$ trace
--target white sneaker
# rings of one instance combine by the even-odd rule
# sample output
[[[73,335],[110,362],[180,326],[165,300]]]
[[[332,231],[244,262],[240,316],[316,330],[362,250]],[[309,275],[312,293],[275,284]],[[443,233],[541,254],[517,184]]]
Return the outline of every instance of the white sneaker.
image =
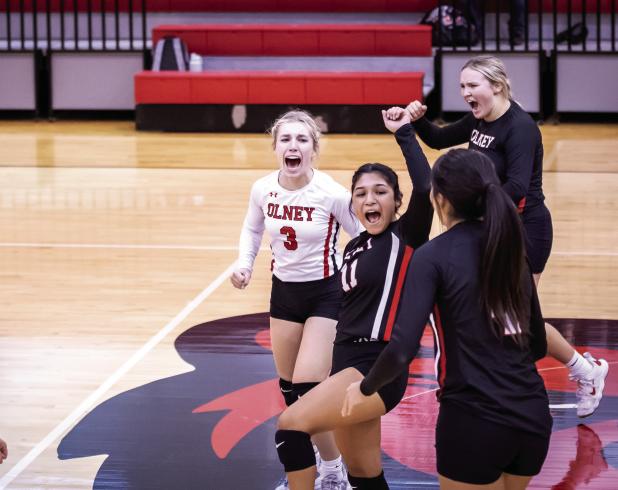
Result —
[[[314,485],[314,490],[321,490],[321,476],[320,476],[323,471],[322,465],[322,461],[318,448],[314,444],[313,446],[315,455],[316,463],[316,472],[317,470],[316,479]]]
[[[589,353],[587,352],[582,355],[592,365],[593,370],[590,378],[581,379],[577,379],[578,387],[576,392],[577,402],[577,415],[582,418],[592,415],[597,408],[601,400],[605,383],[605,379],[607,376],[609,367],[607,361],[603,359],[596,359]]]
[[[320,487],[315,486],[320,490],[345,490],[347,487],[347,478],[344,471],[337,471],[339,472],[325,474],[319,478],[320,482]]]
[[[287,476],[283,475],[285,476],[279,481],[277,487],[276,485],[275,490],[288,490],[289,488],[288,479],[287,481]]]

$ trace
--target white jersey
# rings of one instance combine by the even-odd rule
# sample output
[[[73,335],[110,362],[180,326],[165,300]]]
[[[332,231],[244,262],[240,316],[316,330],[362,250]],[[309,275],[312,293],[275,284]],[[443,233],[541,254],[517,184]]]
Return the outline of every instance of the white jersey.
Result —
[[[339,270],[341,263],[341,255],[337,248],[337,242],[341,225],[352,238],[358,235],[363,229],[350,209],[350,193],[341,185],[325,173],[315,170],[310,182],[301,189],[291,191],[283,188],[278,182],[278,170],[256,181],[252,187],[248,210],[242,229],[239,246],[239,267],[251,270],[258,251],[265,228],[269,234],[272,254],[272,270],[276,277],[285,282],[301,282],[321,279],[329,277]]]

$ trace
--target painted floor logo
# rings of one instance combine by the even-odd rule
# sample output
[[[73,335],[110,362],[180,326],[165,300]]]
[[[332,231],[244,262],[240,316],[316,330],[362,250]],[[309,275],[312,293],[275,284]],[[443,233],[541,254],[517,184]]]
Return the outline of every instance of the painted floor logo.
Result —
[[[268,314],[262,313],[217,320],[192,327],[177,338],[175,344],[178,353],[194,370],[147,384],[116,396],[97,406],[68,433],[57,448],[60,460],[104,454],[108,455],[95,477],[93,488],[154,489],[272,489],[283,473],[274,444],[276,418],[284,408],[272,359],[268,330]],[[554,431],[549,456],[543,473],[533,481],[531,488],[563,488],[554,485],[569,484],[572,489],[587,481],[587,488],[608,489],[618,476],[618,377],[610,370],[603,401],[596,413],[582,426],[573,409],[553,409]],[[427,331],[418,356],[410,367],[410,382],[403,402],[383,419],[383,444],[385,473],[392,489],[437,488],[435,468],[434,429],[437,410],[432,337]],[[552,320],[553,324],[563,332],[571,342],[610,362],[618,361],[618,321]],[[538,365],[549,392],[552,405],[567,406],[575,402],[575,384],[568,381],[566,370],[554,361],[544,360]]]

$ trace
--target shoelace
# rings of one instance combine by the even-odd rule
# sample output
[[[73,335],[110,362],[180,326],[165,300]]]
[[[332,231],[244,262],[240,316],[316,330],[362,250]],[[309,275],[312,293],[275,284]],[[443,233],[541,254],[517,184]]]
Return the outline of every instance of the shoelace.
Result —
[[[337,474],[328,474],[323,477],[322,482],[322,490],[339,490],[341,487],[341,480]]]
[[[288,489],[289,487],[289,483],[287,479],[287,476],[284,476],[278,483],[277,487],[275,488],[281,488]]]
[[[577,389],[576,394],[581,395],[591,395],[594,385],[593,381],[589,380],[578,380],[577,383]]]

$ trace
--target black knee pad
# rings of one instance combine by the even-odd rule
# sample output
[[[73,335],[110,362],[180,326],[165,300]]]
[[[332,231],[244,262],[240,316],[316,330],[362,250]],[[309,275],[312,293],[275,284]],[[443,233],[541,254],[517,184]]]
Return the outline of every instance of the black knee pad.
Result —
[[[381,474],[375,477],[370,478],[356,477],[348,473],[348,480],[351,486],[356,489],[361,490],[388,490],[389,487],[384,476],[384,471]]]
[[[309,434],[305,432],[290,430],[278,430],[275,435],[276,447],[279,458],[284,467],[286,472],[296,471],[305,469],[315,465],[316,461],[313,446]]]
[[[297,399],[305,395],[306,393],[319,384],[319,382],[306,382],[304,383],[293,383],[293,391],[296,398]]]
[[[280,389],[285,401],[286,406],[290,406],[296,401],[298,397],[296,395],[293,390],[293,386],[292,382],[281,378],[279,380],[279,385]]]

